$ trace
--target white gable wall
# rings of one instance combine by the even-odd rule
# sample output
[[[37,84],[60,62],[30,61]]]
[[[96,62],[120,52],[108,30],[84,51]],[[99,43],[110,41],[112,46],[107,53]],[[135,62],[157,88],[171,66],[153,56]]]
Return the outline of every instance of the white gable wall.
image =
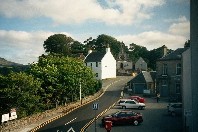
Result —
[[[98,80],[101,80],[102,76],[101,78],[102,69],[101,66],[101,62],[98,62],[98,67],[96,67],[96,62],[89,62],[88,61],[87,66],[90,67],[95,74],[96,75],[97,74],[99,75],[94,77]]]
[[[116,78],[116,61],[114,57],[113,56],[110,51],[108,51],[103,58],[101,62],[102,70],[101,79],[112,78]]]

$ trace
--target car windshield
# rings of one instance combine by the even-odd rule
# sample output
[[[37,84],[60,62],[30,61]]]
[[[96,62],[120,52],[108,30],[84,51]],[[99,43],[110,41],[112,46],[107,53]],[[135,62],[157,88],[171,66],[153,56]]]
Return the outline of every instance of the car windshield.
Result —
[[[135,103],[140,103],[136,100],[134,100]]]

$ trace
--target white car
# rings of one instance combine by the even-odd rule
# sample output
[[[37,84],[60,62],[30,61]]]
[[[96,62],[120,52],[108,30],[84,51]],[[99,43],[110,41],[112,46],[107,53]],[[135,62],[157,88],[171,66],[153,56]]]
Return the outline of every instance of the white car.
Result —
[[[118,103],[119,105],[120,106],[124,109],[128,108],[132,108],[145,109],[145,107],[146,107],[144,103],[140,103],[135,100],[127,99],[120,99]]]

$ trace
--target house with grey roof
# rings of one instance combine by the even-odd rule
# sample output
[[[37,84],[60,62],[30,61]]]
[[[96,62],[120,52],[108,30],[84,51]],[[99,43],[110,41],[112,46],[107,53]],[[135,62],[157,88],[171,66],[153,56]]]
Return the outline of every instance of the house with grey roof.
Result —
[[[154,95],[156,91],[156,71],[152,71],[148,72],[147,71],[143,71],[140,73],[131,80],[128,83],[130,89],[132,89],[132,93],[137,94],[145,94]],[[145,92],[145,91],[149,91],[150,92]]]
[[[182,69],[182,53],[188,49],[189,48],[179,48],[169,54],[165,54],[162,58],[158,59],[156,63],[157,79],[157,92],[159,92],[162,97],[175,97],[179,99],[181,99],[181,95],[182,79],[181,75]]]
[[[95,74],[96,79],[100,80],[110,78],[116,78],[116,61],[111,52],[109,47],[107,47],[106,50],[106,52],[98,52],[90,50],[89,50],[88,54],[85,58],[84,61],[86,66],[90,67],[93,71]]]
[[[147,71],[147,64],[141,56],[136,62],[135,65],[135,70],[138,71]]]

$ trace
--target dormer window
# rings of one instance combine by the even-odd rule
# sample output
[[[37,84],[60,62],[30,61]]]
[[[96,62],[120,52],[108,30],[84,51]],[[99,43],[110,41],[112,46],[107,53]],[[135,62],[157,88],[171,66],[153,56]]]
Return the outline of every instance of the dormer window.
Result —
[[[181,63],[177,63],[176,68],[176,75],[181,75]]]

